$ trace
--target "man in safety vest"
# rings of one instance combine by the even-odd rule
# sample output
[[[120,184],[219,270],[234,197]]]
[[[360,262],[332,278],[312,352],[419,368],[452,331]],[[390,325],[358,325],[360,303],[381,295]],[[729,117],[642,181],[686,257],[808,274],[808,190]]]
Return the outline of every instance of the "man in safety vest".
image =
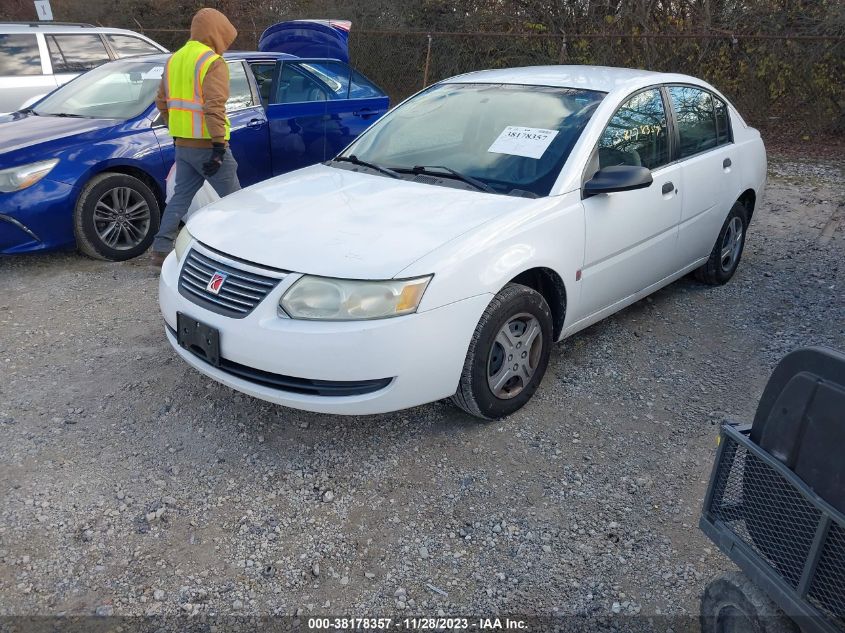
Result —
[[[224,15],[215,9],[203,8],[192,19],[190,40],[170,57],[166,65],[156,99],[156,105],[169,129],[175,143],[175,193],[166,207],[153,245],[152,264],[160,266],[172,248],[181,222],[197,192],[206,179],[221,197],[240,189],[237,173],[237,164],[228,147],[230,124],[226,114],[226,103],[229,97],[229,68],[221,56],[237,38],[237,30]]]

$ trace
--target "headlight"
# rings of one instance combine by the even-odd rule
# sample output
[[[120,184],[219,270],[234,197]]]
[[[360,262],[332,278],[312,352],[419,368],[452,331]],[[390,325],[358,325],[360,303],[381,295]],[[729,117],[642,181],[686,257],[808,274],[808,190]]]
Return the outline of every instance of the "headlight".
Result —
[[[11,168],[0,171],[0,192],[4,192],[9,193],[24,189],[38,182],[51,171],[59,161],[59,159],[47,160]]]
[[[283,296],[280,301],[280,307],[293,319],[328,320],[354,320],[375,319],[405,315],[416,311],[425,290],[432,276],[406,280],[360,281],[304,276],[295,283]]]
[[[176,238],[174,245],[174,250],[178,261],[181,261],[183,255],[189,245],[192,242],[193,238],[185,225]]]

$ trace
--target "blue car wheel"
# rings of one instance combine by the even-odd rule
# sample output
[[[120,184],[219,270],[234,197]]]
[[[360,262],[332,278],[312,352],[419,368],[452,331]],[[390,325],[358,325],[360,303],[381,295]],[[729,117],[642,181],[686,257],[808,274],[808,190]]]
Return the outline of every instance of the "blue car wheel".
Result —
[[[74,215],[74,224],[77,246],[82,253],[93,258],[115,261],[124,261],[138,256],[148,249],[159,227],[160,209],[155,195],[143,181],[130,175],[106,172],[93,177],[84,188],[77,202]]]

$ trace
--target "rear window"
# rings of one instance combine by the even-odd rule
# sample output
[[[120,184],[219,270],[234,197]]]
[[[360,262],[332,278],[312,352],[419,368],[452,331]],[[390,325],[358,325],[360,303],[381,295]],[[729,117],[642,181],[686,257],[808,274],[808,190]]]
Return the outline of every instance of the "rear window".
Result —
[[[50,35],[46,37],[54,73],[80,73],[96,67],[110,60],[109,55],[102,40],[97,34],[74,35]]]
[[[151,44],[135,36],[119,35],[109,34],[107,38],[110,44],[119,58],[159,53],[162,52]]]
[[[680,141],[680,158],[685,158],[716,147],[720,143],[717,131],[717,122],[713,95],[705,90],[689,86],[668,86],[668,92],[675,112]]]
[[[353,70],[350,84],[349,95],[349,99],[358,99],[384,97],[385,95],[381,89],[357,71]]]
[[[41,75],[42,71],[40,56],[37,40],[35,34],[0,34],[0,76]]]

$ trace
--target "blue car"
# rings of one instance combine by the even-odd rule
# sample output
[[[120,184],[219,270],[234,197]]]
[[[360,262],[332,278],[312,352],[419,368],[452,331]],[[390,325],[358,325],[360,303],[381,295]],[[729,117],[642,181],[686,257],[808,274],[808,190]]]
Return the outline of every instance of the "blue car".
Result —
[[[165,197],[165,180],[174,159],[174,143],[152,102],[168,55],[151,55],[106,63],[59,88],[29,109],[0,118],[0,255],[74,247],[91,257],[119,261],[138,256],[148,248],[158,228]],[[239,178],[244,187],[270,177],[332,158],[385,112],[390,102],[383,91],[347,63],[346,23],[290,22],[272,26],[262,37],[260,48],[275,48],[271,51],[226,53],[231,85],[227,108],[232,127],[230,146],[239,165]]]

